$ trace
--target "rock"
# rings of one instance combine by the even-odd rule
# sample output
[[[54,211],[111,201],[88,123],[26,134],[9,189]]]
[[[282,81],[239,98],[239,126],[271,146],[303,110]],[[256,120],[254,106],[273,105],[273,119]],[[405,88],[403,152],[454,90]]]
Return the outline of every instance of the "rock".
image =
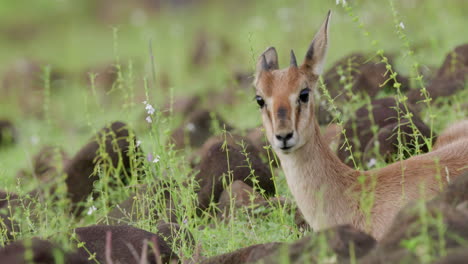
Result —
[[[82,73],[82,79],[85,81],[87,90],[91,88],[94,81],[94,87],[98,92],[102,92],[107,93],[111,91],[114,85],[118,79],[118,70],[114,64],[108,63],[90,68],[86,70]],[[92,75],[94,75],[93,82],[91,78]]]
[[[353,118],[347,121],[344,126],[346,137],[352,150],[355,159],[358,165],[363,162],[363,156],[369,143],[368,151],[373,149],[376,139],[379,142],[381,153],[378,153],[383,157],[387,156],[392,156],[395,152],[388,153],[398,149],[393,146],[395,142],[396,137],[384,137],[390,134],[393,135],[394,128],[399,124],[396,121],[398,117],[397,106],[395,99],[391,98],[374,99],[371,103],[372,109],[373,123],[369,116],[368,105],[362,107],[357,110]],[[415,111],[408,105],[408,110],[412,115],[412,119],[414,124],[425,138],[431,137],[430,130],[417,115]],[[354,166],[353,162],[349,160],[350,152],[343,146],[345,141],[342,135],[338,145],[338,150],[337,155],[341,160],[350,166]],[[411,124],[403,119],[400,122],[400,131],[410,131],[412,135],[404,135],[405,143],[406,148],[414,151],[414,145],[409,143],[413,140]],[[428,148],[421,136],[417,138],[422,153],[427,152]],[[371,129],[373,124],[377,127],[377,136],[375,138]],[[400,106],[399,108],[401,112],[400,116],[408,112]],[[374,158],[368,153],[366,156],[367,159]],[[380,137],[378,133],[384,129]],[[405,153],[406,156],[411,153]]]
[[[353,94],[364,93],[372,99],[374,98],[387,87],[393,87],[394,81],[392,80],[388,81],[385,87],[380,87],[389,77],[385,64],[375,59],[361,53],[353,53],[337,61],[324,75],[324,82],[332,98],[339,101],[348,100],[350,97],[345,90],[342,75],[351,80],[349,80],[352,84],[351,90]],[[408,90],[409,86],[408,78],[397,75],[397,81],[402,84],[401,91],[404,92]],[[393,65],[392,58],[388,56],[389,63]],[[393,93],[391,89],[389,93]]]
[[[227,144],[225,147],[223,142],[214,142],[208,149],[205,155],[201,159],[201,163],[195,168],[200,172],[194,177],[199,183],[198,197],[199,207],[204,210],[208,208],[211,201],[218,202],[221,194],[224,189],[224,186],[228,186],[232,182],[238,180],[242,181],[252,187],[256,181],[259,187],[264,190],[266,195],[271,195],[275,194],[275,187],[272,180],[272,175],[269,167],[264,164],[258,156],[251,153],[248,156],[249,162],[246,161],[246,157],[241,148],[235,145]],[[257,180],[253,180],[252,173],[253,170]]]
[[[433,101],[440,97],[445,97],[450,96],[464,89],[468,81],[468,44],[465,44],[458,46],[452,51],[448,53],[443,63],[439,69],[436,76],[432,79],[426,89]],[[425,98],[418,89],[413,89],[408,94],[408,98],[409,102],[414,104],[425,99]]]
[[[376,241],[373,237],[363,232],[356,229],[350,225],[341,225],[310,235],[288,245],[283,245],[283,248],[279,247],[272,253],[260,259],[265,263],[276,263],[281,264],[285,257],[284,254],[288,254],[287,258],[290,263],[324,263],[330,261],[338,263],[349,261],[352,255],[357,258],[364,256],[375,247]],[[323,241],[325,240],[328,246],[327,253],[323,252]],[[256,261],[260,260],[257,256],[251,255],[249,261],[255,260]],[[325,255],[324,259],[318,259],[319,254]],[[349,253],[354,250],[353,254]]]
[[[234,208],[246,207],[258,205],[267,201],[257,193],[254,192],[253,188],[248,185],[242,181],[236,180],[229,185],[220,195],[218,208],[222,211],[229,211],[231,203],[232,198]]]
[[[117,177],[111,184],[120,184],[124,185],[128,184],[130,176],[135,174],[137,169],[130,160],[136,157],[128,156],[133,153],[135,156],[139,155],[139,148],[131,149],[131,145],[136,146],[136,140],[133,133],[129,129],[126,124],[119,122],[115,122],[103,128],[102,128],[92,140],[78,151],[78,153],[65,165],[64,172],[67,174],[66,183],[68,190],[68,194],[74,206],[73,211],[78,214],[84,209],[77,204],[86,199],[89,195],[93,193],[93,184],[99,178],[95,173],[96,166],[100,166],[103,173],[106,172]],[[98,196],[95,192],[92,196]]]
[[[191,63],[194,67],[198,69],[206,66],[217,58],[219,58],[218,54],[228,55],[231,50],[230,44],[223,38],[217,37],[210,35],[206,32],[199,32],[196,36],[194,42],[193,49],[191,53]]]
[[[260,258],[272,252],[272,250],[276,249],[282,243],[267,243],[263,244],[259,244],[240,249],[233,252],[228,253],[212,257],[205,260],[200,263],[205,264],[243,264],[248,262],[252,259],[251,255],[253,255],[257,258]]]
[[[185,228],[183,228],[179,225],[175,223],[169,223],[161,221],[157,226],[157,233],[167,244],[173,248],[180,248],[184,245],[193,248],[195,247],[195,240],[191,233]]]
[[[274,159],[273,149],[268,150],[267,148],[269,148],[270,144],[266,138],[263,128],[264,127],[257,127],[259,128],[254,128],[247,131],[246,137],[252,144],[252,145],[256,150],[256,151],[260,156],[266,163],[270,163],[271,162],[274,167],[278,167],[280,166],[279,161]],[[269,151],[270,153],[267,152]]]
[[[426,88],[430,98],[434,101],[441,97],[447,97],[452,95],[464,89],[468,80],[468,67],[455,70],[452,74],[448,75],[438,76],[433,79]],[[419,89],[412,89],[408,94],[408,101],[412,104],[419,106],[422,103],[416,104],[419,102],[426,99],[421,93]]]
[[[221,129],[223,129],[225,125],[228,132],[233,129],[223,120],[219,116],[215,115],[212,116],[209,111],[203,110],[198,110],[190,114],[186,121],[173,132],[171,136],[171,141],[174,145],[176,149],[182,149],[188,146],[193,148],[197,148],[201,146],[209,137],[213,135],[212,127],[212,123],[218,123]]]
[[[17,102],[24,114],[29,116],[42,117],[44,113],[44,108],[45,70],[46,64],[34,60],[22,58],[17,60],[11,64],[3,76],[3,87],[0,85],[2,96],[0,99],[1,102],[3,98],[9,101]],[[51,67],[49,79],[50,83],[50,89],[49,93],[51,94],[60,87],[63,86],[63,82],[64,74],[52,67]]]
[[[237,134],[233,133],[226,133],[226,135],[222,135],[212,136],[206,140],[200,148],[195,152],[191,155],[190,160],[192,167],[196,167],[196,165],[200,162],[201,158],[205,156],[208,152],[213,144],[221,142],[225,142],[230,145],[239,146],[240,148],[244,147],[246,152],[250,155],[260,155],[260,151],[257,144],[253,143],[253,142],[250,138],[241,136]]]
[[[292,243],[270,243],[255,245],[218,256],[213,257],[201,262],[205,264],[240,263],[319,263],[336,262],[341,263],[347,261],[351,258],[351,246],[354,250],[354,256],[357,258],[364,256],[375,246],[376,242],[374,238],[356,229],[349,225],[344,225],[328,229],[305,237]],[[318,259],[319,251],[321,255],[326,254],[326,259]],[[324,240],[327,245],[322,245]],[[329,247],[324,250],[324,246]],[[327,253],[322,251],[327,249]]]
[[[55,177],[61,172],[63,168],[65,163],[69,160],[67,153],[63,149],[59,147],[49,146],[43,146],[33,158],[32,161],[32,171],[25,169],[21,170],[16,177],[27,179],[33,177],[38,179],[43,182],[47,182],[51,180]]]
[[[9,201],[15,200],[19,197],[16,194],[8,192],[5,192],[0,190],[0,209],[8,205]]]
[[[296,208],[296,211],[294,217],[294,221],[297,227],[300,229],[302,228],[304,230],[310,230],[311,228],[310,226],[305,219],[300,209],[298,208]]]
[[[437,75],[438,77],[451,76],[458,70],[462,68],[468,68],[468,44],[463,44],[458,46],[454,49],[454,50],[448,53],[443,63],[439,69]]]
[[[77,253],[70,252],[66,252],[58,246],[50,242],[36,238],[26,239],[12,243],[3,248],[0,248],[0,262],[7,264],[27,264],[31,263],[50,264],[59,263],[56,257],[63,257],[63,263],[72,264],[84,264],[89,263],[86,257],[78,255]],[[27,260],[29,256],[31,259]]]
[[[175,99],[172,106],[170,102],[163,106],[162,110],[165,115],[169,115],[171,112],[175,114],[180,114],[185,118],[196,109],[197,105],[199,105],[200,101],[200,97],[198,96],[186,96],[182,97],[179,97]]]
[[[395,156],[398,152],[398,130],[400,130],[400,139],[401,143],[405,148],[416,149],[413,129],[409,120],[403,118],[400,121],[400,125],[396,122],[382,127],[374,137],[368,141],[365,147],[362,160],[363,164],[371,164],[373,159],[378,158],[387,162],[388,163],[393,163]],[[413,123],[424,137],[430,137],[431,133],[430,128],[423,123],[419,118],[413,118]],[[429,151],[428,147],[423,138],[419,137],[417,141],[420,146],[421,153],[425,153]],[[405,158],[410,157],[411,153],[405,153]],[[367,165],[369,167],[373,167],[368,165]]]
[[[16,142],[17,140],[17,131],[15,127],[11,121],[7,120],[0,120],[0,146],[5,146],[10,145]]]
[[[124,225],[136,222],[140,220],[159,219],[167,218],[171,222],[177,222],[177,218],[175,214],[175,207],[170,189],[169,182],[156,182],[153,186],[149,187],[145,185],[137,189],[135,193],[129,195],[131,196],[116,206],[110,211],[106,220],[113,225]],[[165,212],[161,212],[166,216],[159,215],[155,208],[159,208],[161,204],[165,204]],[[145,198],[150,196],[150,199]]]
[[[82,227],[75,230],[79,241],[85,242],[84,248],[79,248],[78,252],[80,256],[89,257],[87,250],[91,253],[96,253],[96,260],[101,263],[107,263],[106,256],[106,249],[112,260],[122,263],[132,263],[139,264],[142,257],[146,259],[147,263],[160,263],[156,260],[159,259],[164,263],[170,263],[179,260],[178,256],[174,253],[167,243],[158,235],[144,230],[129,226],[109,226],[100,225],[96,226]],[[142,254],[143,250],[146,250],[146,254]],[[156,250],[149,244],[154,245]],[[135,253],[139,255],[134,256]]]

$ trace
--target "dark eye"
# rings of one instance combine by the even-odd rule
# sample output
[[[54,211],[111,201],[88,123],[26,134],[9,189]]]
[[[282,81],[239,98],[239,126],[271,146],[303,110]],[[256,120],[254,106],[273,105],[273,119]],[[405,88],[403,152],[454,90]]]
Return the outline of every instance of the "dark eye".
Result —
[[[309,100],[309,95],[310,89],[308,88],[306,88],[302,90],[299,95],[299,100],[304,103],[307,103]]]
[[[263,108],[265,104],[265,103],[264,99],[260,96],[256,96],[255,98],[257,102],[261,109],[262,108]]]

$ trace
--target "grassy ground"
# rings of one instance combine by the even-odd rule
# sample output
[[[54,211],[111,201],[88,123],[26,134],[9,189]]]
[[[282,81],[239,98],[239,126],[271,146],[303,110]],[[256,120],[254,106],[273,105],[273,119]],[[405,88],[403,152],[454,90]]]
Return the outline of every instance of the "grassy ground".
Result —
[[[206,93],[211,90],[221,91],[232,84],[232,71],[237,70],[253,72],[256,58],[267,46],[275,46],[279,52],[280,64],[285,65],[292,48],[300,59],[329,9],[333,11],[330,32],[330,44],[326,68],[341,57],[355,51],[361,51],[373,54],[380,50],[397,55],[395,71],[416,78],[412,68],[415,63],[429,69],[437,68],[451,49],[467,41],[466,32],[468,5],[467,1],[452,1],[448,3],[436,0],[366,1],[351,1],[349,6],[336,5],[334,1],[279,0],[261,1],[235,1],[180,8],[168,8],[152,16],[139,9],[118,21],[104,22],[96,18],[92,1],[39,0],[35,1],[9,1],[0,4],[0,31],[14,26],[33,27],[36,34],[26,40],[13,38],[0,33],[0,73],[5,73],[12,62],[21,57],[34,58],[68,74],[64,86],[52,91],[44,106],[46,110],[45,119],[37,119],[21,111],[23,105],[3,100],[0,106],[0,116],[13,120],[18,127],[21,140],[17,146],[0,150],[0,189],[24,193],[40,184],[35,180],[20,182],[14,177],[19,168],[31,167],[31,157],[44,144],[61,146],[72,155],[88,140],[92,133],[109,121],[122,120],[134,128],[145,152],[161,156],[157,164],[149,162],[145,165],[145,183],[163,175],[181,181],[190,174],[185,157],[164,149],[164,145],[171,130],[180,123],[180,117],[157,117],[152,124],[146,124],[142,101],[146,100],[158,108],[176,96]],[[176,215],[192,233],[208,257],[252,244],[274,241],[292,241],[303,235],[294,224],[292,216],[278,209],[266,218],[255,218],[245,213],[236,214],[236,221],[222,223],[209,217],[195,217],[193,190],[184,188],[175,192],[182,205]],[[80,221],[70,221],[63,207],[53,211],[41,207],[40,222],[30,225],[31,231],[19,232],[18,237],[51,237],[55,240],[68,242],[71,230],[75,227],[93,224],[99,219],[104,219],[109,209],[108,203],[125,199],[133,189],[122,187],[93,202],[97,210]],[[108,63],[121,66],[122,80],[114,92],[97,96],[93,92],[93,87],[81,82],[79,73],[90,67]],[[228,108],[219,103],[218,112],[233,125],[241,129],[257,127],[262,122],[251,92],[240,91],[237,95],[242,103]],[[443,102],[429,113],[423,112],[423,119],[427,122],[434,116],[434,131],[439,132],[449,123],[466,117],[467,113]],[[190,58],[195,48],[195,39],[202,31],[211,37],[208,64],[201,66],[192,65]],[[281,171],[275,171],[279,194],[290,197]],[[154,222],[142,219],[130,224],[154,232]],[[158,83],[162,75],[167,75],[170,82],[170,89],[166,90]],[[466,102],[468,94],[465,90],[456,97],[459,103]],[[193,253],[187,246],[180,250],[188,257]],[[213,224],[213,228],[198,230],[199,225]],[[346,107],[355,109],[362,105],[356,102]],[[408,57],[406,43],[414,53]]]

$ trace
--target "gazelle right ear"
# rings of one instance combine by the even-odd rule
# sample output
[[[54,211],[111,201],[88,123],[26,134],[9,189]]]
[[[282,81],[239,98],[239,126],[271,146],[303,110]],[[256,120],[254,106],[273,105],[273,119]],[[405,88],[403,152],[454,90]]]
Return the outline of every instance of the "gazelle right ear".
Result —
[[[304,62],[302,66],[305,69],[307,73],[317,76],[323,73],[323,66],[328,46],[328,30],[329,22],[331,15],[331,11],[329,11],[327,15],[326,19],[315,36],[306,54]]]
[[[256,70],[256,74],[257,78],[259,76],[261,72],[266,71],[275,70],[279,68],[278,59],[277,53],[275,48],[273,47],[269,47],[261,54],[257,61]]]

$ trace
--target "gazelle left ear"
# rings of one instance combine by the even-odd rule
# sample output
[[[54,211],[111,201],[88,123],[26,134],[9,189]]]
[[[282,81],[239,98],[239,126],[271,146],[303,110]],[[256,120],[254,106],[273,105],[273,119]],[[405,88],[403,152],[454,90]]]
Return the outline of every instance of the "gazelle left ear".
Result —
[[[329,22],[331,15],[331,11],[329,11],[326,18],[324,22],[315,36],[306,54],[304,62],[302,66],[306,71],[307,73],[312,74],[317,76],[323,73],[323,66],[325,59],[328,47],[328,30]]]
[[[261,72],[274,70],[278,69],[278,58],[276,50],[274,47],[269,47],[261,54],[257,61],[256,70],[256,74],[257,78],[259,76]]]

